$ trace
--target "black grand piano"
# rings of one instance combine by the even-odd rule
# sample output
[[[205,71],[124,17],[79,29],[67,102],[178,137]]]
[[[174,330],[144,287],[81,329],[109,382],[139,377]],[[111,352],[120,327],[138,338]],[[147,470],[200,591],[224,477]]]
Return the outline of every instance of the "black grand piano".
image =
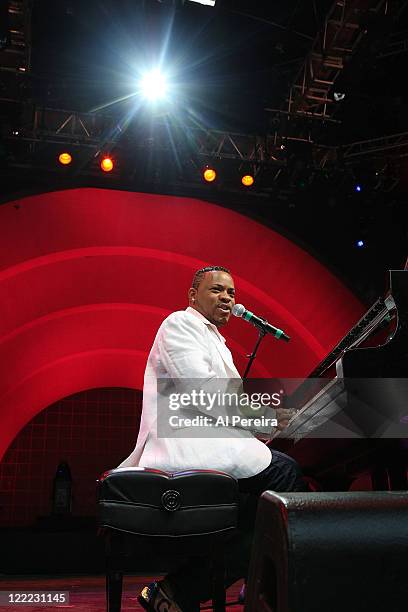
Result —
[[[408,418],[408,270],[390,270],[389,275],[389,286],[384,298],[378,300],[296,390],[286,398],[286,405],[297,411],[285,430],[275,433],[270,443],[271,447],[284,451],[296,459],[310,478],[313,486],[325,490],[348,490],[358,478],[365,474],[374,490],[407,490]]]

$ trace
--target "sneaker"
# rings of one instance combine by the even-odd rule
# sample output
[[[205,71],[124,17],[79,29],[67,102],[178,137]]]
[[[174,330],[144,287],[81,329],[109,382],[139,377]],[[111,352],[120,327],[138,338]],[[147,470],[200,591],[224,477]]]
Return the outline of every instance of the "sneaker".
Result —
[[[150,612],[183,612],[174,599],[169,585],[163,581],[154,582],[144,587],[138,597],[138,601],[142,607]]]

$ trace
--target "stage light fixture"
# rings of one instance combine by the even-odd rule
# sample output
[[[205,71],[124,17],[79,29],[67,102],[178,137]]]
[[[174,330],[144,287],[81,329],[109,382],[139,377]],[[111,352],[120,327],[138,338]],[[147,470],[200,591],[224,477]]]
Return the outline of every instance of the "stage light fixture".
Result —
[[[216,0],[190,0],[190,1],[204,5],[214,7],[216,2]]]
[[[364,241],[363,240],[359,240],[356,242],[356,246],[360,248],[364,247],[365,245]]]
[[[203,177],[205,181],[209,183],[214,182],[217,176],[217,172],[214,168],[210,166],[206,166],[203,171]]]
[[[109,172],[113,170],[114,164],[112,158],[108,156],[104,156],[102,160],[100,165],[101,169],[105,172]]]
[[[70,164],[72,162],[72,158],[71,154],[67,152],[64,152],[59,155],[58,159],[60,163],[61,164],[65,166]]]
[[[361,185],[357,184],[355,187],[355,191],[357,192],[361,192],[362,190],[362,189]]]
[[[153,102],[164,98],[167,92],[167,81],[165,76],[157,68],[147,73],[142,77],[141,84],[141,91],[144,97],[148,99]]]
[[[243,175],[241,179],[242,184],[246,187],[249,187],[253,185],[254,183],[254,176],[248,173],[244,175]]]

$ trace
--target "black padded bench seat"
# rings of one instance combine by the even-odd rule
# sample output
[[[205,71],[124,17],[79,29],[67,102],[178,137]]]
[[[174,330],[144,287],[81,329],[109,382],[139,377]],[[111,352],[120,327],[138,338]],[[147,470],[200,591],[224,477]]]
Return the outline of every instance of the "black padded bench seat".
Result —
[[[212,560],[214,577],[213,604],[215,612],[225,612],[224,563],[224,547],[237,528],[239,495],[237,480],[226,473],[209,470],[191,470],[172,473],[146,468],[118,468],[104,473],[97,482],[98,520],[100,532],[105,538],[107,570],[107,611],[120,612],[121,606],[122,580],[124,571],[145,571],[148,559],[156,558],[158,567],[162,568],[177,559],[209,554]]]
[[[106,472],[100,477],[98,486],[99,526],[152,537],[189,538],[195,535],[222,535],[235,529],[237,520],[237,481],[225,473],[208,470],[193,470],[171,473],[146,468],[120,468]]]

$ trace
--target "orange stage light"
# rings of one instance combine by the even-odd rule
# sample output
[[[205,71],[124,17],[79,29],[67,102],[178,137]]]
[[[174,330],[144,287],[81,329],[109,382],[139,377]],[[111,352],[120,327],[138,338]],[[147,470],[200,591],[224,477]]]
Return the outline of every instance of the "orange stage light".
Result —
[[[214,168],[210,167],[206,167],[204,170],[203,175],[204,180],[207,182],[212,182],[216,179],[217,175],[216,171]]]
[[[251,175],[247,174],[247,175],[242,176],[241,180],[242,184],[246,187],[252,186],[254,182],[254,177]]]
[[[114,165],[113,160],[109,157],[104,157],[102,160],[100,165],[102,170],[105,172],[109,172],[113,170]]]
[[[58,158],[59,162],[63,165],[68,165],[72,162],[72,158],[71,154],[67,152],[64,152],[60,154]]]

